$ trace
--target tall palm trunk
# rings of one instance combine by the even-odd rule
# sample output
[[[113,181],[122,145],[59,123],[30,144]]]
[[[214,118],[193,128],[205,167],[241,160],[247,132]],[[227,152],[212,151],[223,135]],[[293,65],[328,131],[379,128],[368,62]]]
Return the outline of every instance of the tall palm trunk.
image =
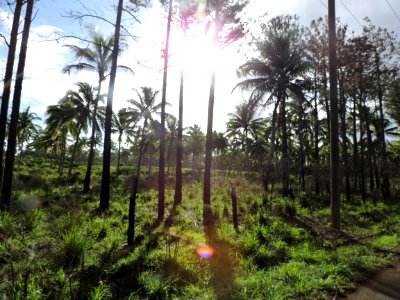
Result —
[[[357,179],[359,166],[358,165],[358,151],[357,130],[357,122],[356,124],[357,116],[356,111],[357,101],[355,92],[354,90],[353,99],[353,107],[352,111],[353,121],[353,168],[353,176],[354,186],[355,190],[358,190],[358,181]]]
[[[346,201],[349,203],[351,195],[350,188],[350,183],[348,163],[348,155],[347,151],[348,147],[347,145],[346,122],[346,100],[344,92],[344,80],[343,76],[344,76],[343,72],[341,72],[340,81],[340,112],[341,128],[342,146],[342,153],[343,171],[345,178],[345,189]]]
[[[268,189],[268,184],[270,177],[272,169],[274,154],[275,154],[276,138],[276,129],[277,109],[280,102],[279,96],[278,99],[276,103],[275,104],[273,111],[271,125],[271,146],[268,157],[267,168],[266,176],[264,184],[265,187],[267,191]],[[271,191],[272,193],[272,189],[271,187]]]
[[[372,156],[374,151],[373,146],[372,139],[372,135],[370,127],[370,115],[369,111],[368,111],[364,99],[364,102],[365,122],[367,137],[367,150],[368,148],[367,155],[368,164],[369,180],[370,180],[369,187],[372,194],[374,190],[374,172]]]
[[[364,132],[364,111],[363,111],[361,102],[362,102],[363,93],[361,91],[361,95],[359,104],[360,124],[360,175],[359,173],[361,184],[361,188],[362,200],[366,202],[366,195],[365,176],[365,158],[364,160],[365,154],[364,156],[365,151]]]
[[[336,48],[337,44],[336,35],[335,0],[329,0],[328,3],[329,41],[329,62],[330,98],[330,125],[330,180],[331,202],[331,217],[332,227],[336,229],[340,229],[340,207],[339,172],[339,137],[338,118],[337,83],[337,57]]]
[[[388,160],[387,155],[385,135],[384,124],[383,101],[383,91],[381,83],[380,59],[378,54],[375,52],[375,58],[377,77],[378,92],[379,108],[379,126],[381,139],[382,155],[382,195],[385,201],[389,198],[391,194],[390,187],[388,169]]]
[[[176,181],[175,185],[174,206],[182,204],[182,171],[183,149],[183,95],[184,77],[184,73],[181,69],[180,78],[179,104],[179,109],[178,132],[177,136],[176,155]]]
[[[15,84],[12,109],[10,126],[9,131],[4,173],[4,179],[1,191],[0,208],[7,210],[9,209],[12,186],[12,179],[13,175],[16,146],[17,131],[20,106],[23,80],[24,76],[25,63],[31,23],[32,21],[32,13],[34,4],[34,0],[28,0],[27,3],[24,26],[17,70],[17,76]]]
[[[87,165],[84,182],[83,193],[87,193],[90,191],[91,171],[94,158],[94,150],[96,139],[96,125],[95,127],[97,116],[98,104],[100,97],[101,90],[102,84],[102,78],[100,78],[98,84],[98,86],[96,98],[94,105],[93,113],[92,118],[92,129],[90,141],[90,146]]]
[[[133,184],[130,196],[129,203],[128,229],[127,232],[127,243],[130,247],[134,244],[134,240],[135,230],[134,231],[135,223],[136,200],[136,198],[138,187],[140,176],[140,171],[141,165],[144,149],[145,135],[145,131],[147,124],[147,118],[145,118],[144,123],[142,130],[141,139],[139,149],[139,154],[136,169],[136,175],[133,176]]]
[[[118,177],[120,167],[120,163],[121,149],[122,136],[122,132],[119,133],[118,142],[118,148],[117,165],[117,175]]]
[[[208,115],[206,142],[205,166],[204,175],[203,198],[203,204],[207,205],[211,205],[211,175],[212,153],[212,138],[213,118],[213,114],[215,94],[215,69],[213,69],[211,76],[210,88],[209,92]],[[220,7],[218,2],[216,6],[215,17],[215,27],[214,38],[213,40],[215,44],[214,47],[216,47],[216,43],[218,42],[219,20]],[[210,220],[206,220],[205,219],[206,223]]]
[[[83,124],[80,124],[78,130],[77,135],[73,149],[73,151],[71,157],[68,173],[68,176],[71,176],[72,172],[73,163],[75,159],[75,157],[78,147],[80,134],[83,126]]]
[[[159,164],[158,187],[158,221],[162,221],[164,217],[165,205],[165,114],[166,98],[167,78],[168,70],[169,50],[170,34],[172,14],[172,0],[170,0],[169,3],[166,39],[164,53],[164,61],[163,80],[162,91],[161,114],[160,142],[159,155]]]
[[[7,60],[4,80],[0,115],[0,189],[3,177],[3,167],[4,145],[6,130],[7,121],[8,107],[11,89],[13,70],[17,43],[19,23],[22,8],[23,4],[23,0],[17,0],[16,2],[13,20],[10,38]]]
[[[286,119],[286,100],[284,97],[281,102],[280,113],[281,124],[282,132],[282,173],[283,171],[282,183],[283,187],[282,188],[282,193],[285,198],[289,195],[289,167],[288,146],[287,124]]]
[[[315,120],[314,133],[314,169],[315,167],[314,174],[315,190],[315,194],[318,195],[320,194],[320,185],[319,174],[320,167],[319,146],[319,122],[318,115],[317,94],[317,78],[316,73],[315,71],[314,76],[314,111],[313,110]]]
[[[117,64],[119,49],[120,31],[122,14],[123,4],[123,0],[119,0],[118,5],[116,22],[115,27],[114,41],[114,46],[112,56],[112,63],[110,73],[110,79],[107,97],[107,101],[105,123],[104,143],[103,160],[103,166],[101,186],[100,203],[100,209],[104,210],[108,209],[109,205],[110,187],[110,174],[111,152],[111,133],[112,109],[113,95],[116,76]]]

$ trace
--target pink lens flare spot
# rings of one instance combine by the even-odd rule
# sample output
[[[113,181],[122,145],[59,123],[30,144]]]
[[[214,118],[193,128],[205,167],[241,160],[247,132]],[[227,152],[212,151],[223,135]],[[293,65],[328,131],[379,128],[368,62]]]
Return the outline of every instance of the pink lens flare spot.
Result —
[[[199,246],[196,251],[197,255],[201,257],[202,258],[209,258],[214,255],[214,251],[215,252],[213,248],[207,245],[202,245],[204,246]]]

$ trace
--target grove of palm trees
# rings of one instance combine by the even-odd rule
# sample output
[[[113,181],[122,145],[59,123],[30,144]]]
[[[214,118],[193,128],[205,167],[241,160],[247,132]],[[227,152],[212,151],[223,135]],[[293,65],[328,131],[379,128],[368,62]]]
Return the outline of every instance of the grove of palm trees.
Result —
[[[269,15],[267,0],[262,18],[247,19],[251,0],[124,0],[112,1],[113,20],[105,20],[88,1],[81,14],[71,13],[65,15],[82,26],[82,36],[59,36],[55,38],[68,52],[68,63],[58,70],[66,78],[80,78],[42,111],[36,110],[26,89],[30,36],[41,1],[18,0],[0,4],[1,13],[5,7],[10,11],[10,31],[2,34],[5,50],[0,124],[0,298],[9,299],[331,299],[346,298],[366,278],[398,263],[400,251],[400,64],[400,40],[395,33],[375,25],[367,16],[362,22],[362,30],[353,30],[335,15],[335,0],[326,1],[326,14],[304,26],[301,15]],[[130,95],[123,99],[117,89],[121,74],[134,77],[136,57],[132,57],[132,65],[121,63],[121,56],[132,44],[134,22],[139,22],[141,14],[155,6],[160,7],[164,27],[159,73],[160,84],[150,81],[138,88],[132,86]],[[193,122],[193,100],[199,91],[187,84],[191,80],[190,61],[176,67],[176,48],[182,53],[187,49],[173,38],[179,32],[185,39],[200,32],[210,39],[210,51],[203,57],[192,57],[193,63],[214,63],[206,78],[208,86],[203,126]],[[228,87],[231,98],[222,99],[220,91],[226,88],[226,71],[219,63],[222,50],[238,47],[242,56],[234,83]],[[236,101],[233,110],[225,110],[223,117],[215,112],[216,104]],[[107,34],[93,22],[112,24],[112,32]],[[397,299],[400,291],[384,290],[383,295]],[[215,119],[227,119],[224,130],[216,127]]]

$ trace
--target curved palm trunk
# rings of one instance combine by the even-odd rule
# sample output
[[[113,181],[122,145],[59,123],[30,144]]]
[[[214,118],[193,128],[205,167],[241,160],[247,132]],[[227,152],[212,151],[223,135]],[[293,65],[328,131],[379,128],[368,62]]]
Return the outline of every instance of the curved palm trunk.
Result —
[[[20,51],[17,72],[17,76],[14,90],[12,111],[9,131],[4,173],[4,179],[1,191],[0,209],[8,210],[9,208],[11,196],[13,172],[16,147],[17,130],[22,89],[27,49],[32,18],[32,13],[34,4],[34,0],[28,0],[27,5]]]
[[[172,13],[172,0],[169,1],[169,6],[166,38],[164,54],[164,65],[163,82],[162,91],[161,114],[161,121],[160,138],[159,165],[158,188],[158,216],[157,220],[162,221],[164,217],[165,205],[165,141],[165,115],[166,95],[168,66],[169,52],[169,41],[171,25]]]
[[[110,73],[110,79],[107,97],[106,115],[105,122],[104,144],[103,159],[103,166],[101,186],[100,203],[100,209],[105,210],[109,208],[110,186],[110,174],[111,152],[111,131],[112,109],[113,95],[116,76],[117,63],[119,51],[120,30],[121,24],[122,13],[123,5],[123,0],[119,0],[118,5],[114,39],[115,41],[112,56],[112,63]]]
[[[88,193],[90,190],[91,173],[94,156],[95,141],[96,135],[96,125],[95,127],[97,116],[98,102],[99,102],[102,84],[102,80],[100,79],[99,79],[97,92],[96,99],[94,104],[94,108],[92,118],[92,129],[90,141],[90,148],[89,150],[87,166],[85,175],[83,191],[84,194]]]
[[[13,20],[10,38],[6,67],[4,80],[1,106],[0,119],[0,188],[1,188],[3,169],[4,144],[6,132],[7,119],[9,99],[10,97],[11,87],[13,71],[15,56],[17,44],[18,33],[19,23],[21,12],[23,4],[23,0],[17,0],[16,2]]]
[[[77,136],[75,142],[73,150],[71,157],[68,173],[68,176],[71,176],[72,172],[73,162],[74,162],[76,153],[78,146],[80,134],[83,126],[83,124],[80,124],[78,130]]]

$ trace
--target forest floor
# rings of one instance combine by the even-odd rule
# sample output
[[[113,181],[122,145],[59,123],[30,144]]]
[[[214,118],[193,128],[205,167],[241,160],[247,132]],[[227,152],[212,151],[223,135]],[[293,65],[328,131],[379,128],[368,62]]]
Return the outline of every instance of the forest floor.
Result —
[[[213,173],[211,211],[213,221],[212,232],[208,231],[203,221],[205,211],[202,202],[202,173],[185,170],[182,206],[172,210],[174,178],[167,175],[165,222],[154,226],[157,215],[157,173],[143,173],[136,209],[135,248],[126,246],[129,194],[132,169],[123,167],[118,177],[113,170],[110,211],[102,212],[98,210],[98,197],[101,171],[99,167],[94,168],[92,193],[83,197],[81,193],[84,166],[77,167],[72,177],[59,176],[53,166],[45,162],[21,167],[15,178],[11,213],[0,213],[0,299],[169,299],[332,299],[333,295],[344,297],[353,291],[360,292],[363,285],[372,286],[364,281],[370,275],[395,265],[400,253],[400,204],[370,201],[363,202],[356,195],[350,203],[342,202],[342,231],[332,230],[330,224],[329,196],[298,192],[295,200],[264,193],[255,174],[245,174],[235,177],[218,172]],[[238,199],[239,227],[236,231],[232,225],[231,187],[236,187]],[[199,250],[206,245],[213,247],[213,255],[206,257],[199,255]],[[353,299],[379,299],[362,296]],[[361,282],[360,291],[354,288]]]

